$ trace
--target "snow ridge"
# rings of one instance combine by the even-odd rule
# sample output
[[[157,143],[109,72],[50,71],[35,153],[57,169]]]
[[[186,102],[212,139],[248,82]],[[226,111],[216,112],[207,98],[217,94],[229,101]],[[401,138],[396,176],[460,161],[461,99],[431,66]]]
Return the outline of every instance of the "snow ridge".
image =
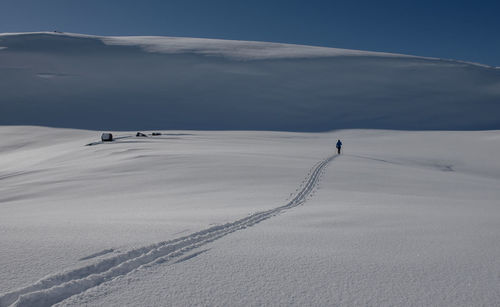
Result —
[[[221,56],[239,60],[291,59],[296,58],[314,58],[344,56],[363,56],[388,57],[425,58],[409,55],[345,49],[337,48],[314,46],[266,42],[214,39],[181,37],[147,36],[124,36],[118,37],[99,37],[103,43],[107,45],[130,46],[138,46],[148,52],[174,54],[189,53],[210,56]]]
[[[40,35],[49,35],[55,37],[79,38],[99,40],[106,45],[115,46],[136,46],[147,52],[155,53],[174,54],[196,54],[208,56],[220,56],[238,60],[292,59],[297,58],[315,58],[345,56],[362,56],[385,57],[430,59],[437,60],[437,58],[423,57],[418,56],[384,52],[369,51],[306,45],[256,41],[232,40],[223,39],[182,37],[158,36],[102,36],[63,32],[21,32],[19,33],[0,33],[0,37]]]
[[[258,212],[236,221],[216,226],[182,237],[131,250],[127,252],[114,256],[80,268],[63,272],[46,277],[29,286],[0,295],[0,307],[9,306],[50,306],[87,290],[124,275],[142,267],[167,262],[175,261],[188,252],[218,239],[236,231],[244,229],[277,215],[287,210],[303,204],[315,189],[328,163],[337,156],[333,155],[313,165],[311,169],[298,189],[294,197],[287,204],[266,211]]]

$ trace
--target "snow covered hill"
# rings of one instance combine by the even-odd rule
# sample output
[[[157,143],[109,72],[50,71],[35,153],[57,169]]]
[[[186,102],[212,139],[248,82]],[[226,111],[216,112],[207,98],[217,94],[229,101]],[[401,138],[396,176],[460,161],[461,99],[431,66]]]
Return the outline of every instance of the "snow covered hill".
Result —
[[[496,306],[499,301],[500,246],[498,241],[500,230],[500,166],[496,153],[500,151],[500,131],[452,132],[433,131],[423,132],[360,130],[345,130],[326,133],[250,132],[164,131],[157,137],[134,137],[128,132],[115,132],[119,136],[131,136],[112,143],[83,146],[98,139],[96,131],[13,126],[0,129],[0,306],[82,306],[186,306],[199,305],[222,306],[292,305],[301,306],[403,306]],[[333,155],[336,138],[344,139],[344,155]]]
[[[327,131],[339,128],[376,128],[426,130],[430,129],[465,130],[500,129],[500,69],[455,61],[371,52],[269,43],[169,37],[106,37],[53,33],[0,34],[0,125],[34,125],[105,130],[168,129]]]
[[[0,34],[0,306],[263,306],[499,306],[500,262],[500,160],[500,69],[472,63],[393,54],[270,43],[170,37],[105,37],[47,32],[43,33]],[[99,142],[100,130],[110,131],[118,138],[114,142]],[[345,141],[343,155],[333,153],[337,137]],[[135,137],[137,129],[148,133],[150,137]],[[150,136],[158,128],[162,135]]]

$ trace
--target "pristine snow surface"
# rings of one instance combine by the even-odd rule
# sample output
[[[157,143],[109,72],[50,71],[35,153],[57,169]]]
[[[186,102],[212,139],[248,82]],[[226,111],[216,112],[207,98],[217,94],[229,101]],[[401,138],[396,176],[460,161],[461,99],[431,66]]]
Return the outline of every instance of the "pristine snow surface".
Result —
[[[21,126],[2,126],[0,134],[0,306],[47,306],[52,304],[101,306],[268,305],[326,306],[330,305],[421,306],[498,306],[500,302],[500,165],[497,154],[500,150],[500,131],[454,132],[419,132],[372,130],[343,130],[326,133],[162,131],[162,136],[142,138],[127,132],[114,132],[120,139],[112,143],[98,143],[100,132]],[[333,154],[336,138],[342,138],[345,146],[343,156]]]
[[[456,61],[362,51],[272,43],[165,37],[105,37],[71,34],[47,33],[22,33],[18,34],[0,34],[0,125],[35,125],[103,130],[170,129],[325,131],[341,128],[372,128],[426,130],[430,129],[463,130],[500,129],[500,69]]]

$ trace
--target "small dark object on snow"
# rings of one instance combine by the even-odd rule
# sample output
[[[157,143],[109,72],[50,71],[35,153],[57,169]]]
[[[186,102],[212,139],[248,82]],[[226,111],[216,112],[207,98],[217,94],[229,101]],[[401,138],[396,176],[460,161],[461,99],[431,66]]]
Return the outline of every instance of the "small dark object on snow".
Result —
[[[113,141],[113,135],[110,133],[103,133],[101,136],[101,140],[104,142],[109,142]]]
[[[154,136],[158,136],[163,135],[159,132],[153,132],[152,135]]]
[[[136,137],[147,137],[147,135],[143,133],[139,132],[137,132]]]

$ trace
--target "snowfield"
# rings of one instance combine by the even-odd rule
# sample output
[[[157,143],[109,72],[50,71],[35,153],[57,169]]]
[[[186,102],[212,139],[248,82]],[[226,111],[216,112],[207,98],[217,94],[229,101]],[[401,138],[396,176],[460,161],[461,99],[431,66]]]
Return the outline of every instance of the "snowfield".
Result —
[[[114,132],[115,136],[124,137],[112,143],[85,145],[99,140],[100,133],[96,131],[20,126],[1,126],[0,134],[0,306],[87,305],[91,306],[286,305],[482,306],[494,306],[500,304],[500,222],[500,164],[496,153],[500,150],[500,131],[434,131],[342,130],[325,133],[305,133],[250,131],[162,131],[162,136],[142,138],[131,132]],[[338,157],[333,150],[337,137],[344,141],[344,153]]]
[[[406,55],[274,43],[171,37],[109,37],[62,33],[0,33],[0,306],[360,306],[500,306],[500,95],[500,69],[479,64]],[[99,141],[102,132],[112,132],[117,140],[109,143]],[[338,138],[344,142],[344,154],[336,155],[334,147]],[[137,130],[147,133],[149,137],[135,137]]]
[[[261,130],[305,132],[352,128],[422,130],[500,130],[500,69],[458,61],[364,51],[273,43],[172,37],[110,37],[42,32],[34,33],[0,34],[0,125],[35,125],[96,130],[145,130],[158,129],[181,130]]]

